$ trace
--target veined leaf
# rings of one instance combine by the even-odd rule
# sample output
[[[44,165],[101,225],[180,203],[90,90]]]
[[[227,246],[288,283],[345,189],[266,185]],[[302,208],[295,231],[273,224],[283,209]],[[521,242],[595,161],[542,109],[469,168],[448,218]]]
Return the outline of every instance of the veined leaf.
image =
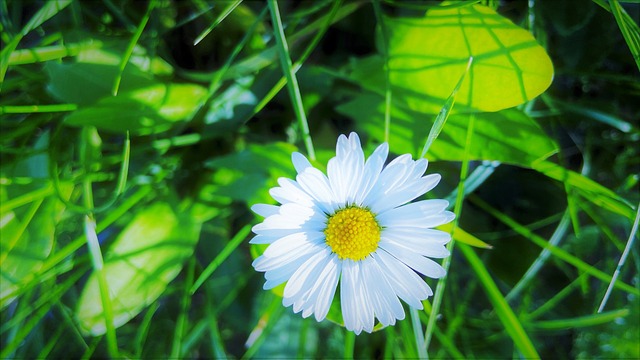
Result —
[[[95,104],[78,110],[69,115],[65,120],[66,124],[74,126],[85,126],[90,125],[102,130],[117,132],[130,132],[137,135],[143,135],[165,131],[171,128],[174,122],[185,120],[189,118],[206,96],[206,89],[200,86],[191,84],[165,84],[157,83],[151,86],[130,91],[121,91],[119,95],[114,97],[106,97]]]
[[[551,83],[553,76],[553,66],[548,55],[529,32],[517,26],[488,7],[477,4],[466,6],[432,8],[424,18],[389,18],[385,20],[390,32],[388,48],[390,77],[394,99],[415,110],[427,113],[438,113],[463,72],[470,57],[474,59],[469,72],[458,92],[455,111],[497,111],[519,105],[541,94]],[[351,77],[366,88],[381,94],[384,88],[383,58],[376,56],[357,62]]]
[[[190,221],[188,217],[176,214],[168,203],[158,202],[141,211],[120,234],[105,257],[104,270],[109,288],[113,311],[114,325],[118,327],[126,323],[159,297],[168,285],[180,272],[184,262],[192,253],[199,236],[200,224]],[[75,313],[83,332],[96,336],[104,334],[106,330],[100,296],[99,283],[96,274],[92,272],[83,290]]]

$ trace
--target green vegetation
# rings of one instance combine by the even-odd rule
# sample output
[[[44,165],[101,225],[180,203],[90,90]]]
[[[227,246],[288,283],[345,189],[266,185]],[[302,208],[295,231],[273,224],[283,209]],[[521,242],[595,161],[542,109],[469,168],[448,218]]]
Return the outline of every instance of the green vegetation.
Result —
[[[640,3],[636,1],[478,1],[456,2],[379,0],[255,1],[163,0],[40,1],[0,0],[0,178],[1,284],[0,358],[344,358],[640,358],[640,258],[638,248],[640,157]],[[248,209],[254,203],[274,203],[269,193],[279,177],[295,177],[290,153],[300,150],[321,170],[335,153],[337,135],[357,130],[367,154],[386,140],[393,156],[405,153],[430,159],[428,173],[440,172],[443,181],[426,196],[449,199],[457,220],[441,229],[452,233],[451,257],[442,260],[448,276],[438,281],[426,280],[435,292],[420,312],[406,307],[407,318],[390,327],[357,336],[343,329],[337,298],[324,322],[304,318],[281,305],[282,288],[262,291],[263,278],[250,264],[265,246],[249,245],[251,226],[262,220]]]

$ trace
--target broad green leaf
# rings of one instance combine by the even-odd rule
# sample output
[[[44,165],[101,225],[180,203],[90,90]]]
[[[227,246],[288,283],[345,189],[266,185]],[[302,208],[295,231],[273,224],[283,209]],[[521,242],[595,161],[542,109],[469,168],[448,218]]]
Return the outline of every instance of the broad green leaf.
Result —
[[[129,131],[134,134],[143,135],[165,131],[171,128],[175,122],[189,119],[206,96],[206,89],[200,86],[191,84],[166,84],[156,83],[151,86],[130,91],[121,91],[118,96],[104,98],[93,105],[79,109],[68,116],[65,120],[66,124],[74,126],[94,126],[101,130],[116,132],[124,132]]]
[[[23,195],[23,197],[31,197],[31,201],[23,207],[3,212],[0,216],[0,231],[2,235],[0,243],[0,261],[2,265],[0,275],[2,285],[0,289],[0,308],[3,308],[15,299],[14,292],[27,281],[31,279],[31,275],[41,269],[44,262],[49,256],[53,247],[55,226],[64,208],[63,204],[53,192],[52,186],[47,183],[44,188],[40,188]],[[72,189],[71,185],[66,184],[61,187],[61,196],[68,198]],[[12,199],[3,199],[3,203],[8,201]]]
[[[518,109],[509,109],[494,113],[476,113],[476,124],[470,151],[470,160],[493,160],[528,167],[536,160],[546,158],[557,151],[556,145],[532,119]],[[429,131],[434,115],[421,113],[393,106],[391,114],[390,150],[396,153],[406,153],[419,154]],[[353,100],[338,107],[339,112],[356,120],[357,126],[376,140],[381,142],[384,138],[384,100],[381,96],[365,94],[357,97]],[[430,148],[428,157],[432,160],[461,161],[463,158],[466,140],[467,114],[451,114],[441,133]]]
[[[181,270],[184,262],[192,253],[199,236],[200,224],[192,222],[188,217],[175,213],[168,203],[158,202],[139,212],[113,243],[105,257],[104,267],[113,308],[114,324],[117,328],[126,323],[159,297]],[[97,275],[92,273],[84,288],[77,306],[76,317],[83,332],[96,336],[104,334],[106,330],[101,302]]]
[[[388,46],[390,78],[394,97],[414,110],[429,113],[438,113],[464,71],[469,58],[473,56],[473,64],[457,95],[455,111],[496,111],[516,106],[534,98],[548,88],[553,78],[553,66],[546,52],[527,31],[517,26],[488,7],[477,4],[467,6],[431,8],[424,18],[386,18],[386,25],[389,30],[389,42]],[[375,56],[356,64],[352,78],[365,87],[380,93],[384,88],[383,58]]]

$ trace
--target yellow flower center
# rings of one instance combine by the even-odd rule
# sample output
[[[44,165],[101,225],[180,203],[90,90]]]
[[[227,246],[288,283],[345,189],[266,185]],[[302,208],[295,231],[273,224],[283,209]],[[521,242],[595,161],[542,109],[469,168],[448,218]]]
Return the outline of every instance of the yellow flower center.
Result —
[[[368,255],[377,249],[380,238],[380,233],[381,229],[373,214],[367,209],[356,207],[349,207],[340,210],[329,217],[324,233],[326,237],[326,242],[341,260],[348,258],[356,261],[364,259]]]

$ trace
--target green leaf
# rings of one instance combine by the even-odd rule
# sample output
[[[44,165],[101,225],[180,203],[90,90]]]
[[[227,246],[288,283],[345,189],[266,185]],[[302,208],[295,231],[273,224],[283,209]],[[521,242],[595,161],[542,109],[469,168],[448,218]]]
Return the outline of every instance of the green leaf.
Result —
[[[476,113],[476,124],[468,160],[491,160],[528,167],[538,159],[544,159],[557,151],[557,146],[544,132],[533,119],[517,109],[509,109],[494,113]],[[391,150],[396,153],[406,153],[419,154],[430,127],[430,122],[434,116],[394,106],[391,111],[392,123],[389,141]],[[358,96],[353,100],[338,107],[339,112],[352,118],[357,122],[357,126],[379,142],[384,140],[384,99],[379,95],[365,94]],[[431,160],[462,161],[465,149],[468,114],[451,114],[447,120],[447,124],[429,150]]]
[[[496,111],[516,106],[534,98],[548,88],[553,78],[553,66],[548,55],[529,32],[517,26],[488,7],[477,4],[467,6],[431,8],[425,18],[389,18],[385,20],[390,34],[388,47],[390,78],[395,101],[400,101],[411,109],[427,113],[438,113],[466,67],[469,57],[474,59],[470,70],[457,95],[455,111]],[[366,88],[381,94],[384,88],[383,58],[375,56],[357,62],[351,78]]]
[[[176,122],[189,119],[206,96],[206,89],[200,86],[191,84],[165,84],[157,83],[147,87],[130,91],[121,91],[118,96],[103,98],[95,104],[75,111],[64,120],[66,124],[74,126],[94,126],[101,130],[116,132],[124,132],[128,131],[136,135],[143,135],[162,132],[170,129]]]
[[[49,256],[53,248],[55,227],[63,210],[64,206],[53,193],[53,187],[47,183],[44,188],[34,190],[22,196],[30,199],[29,205],[25,211],[21,208],[2,212],[0,216],[0,230],[2,235],[0,245],[0,261],[2,265],[0,275],[2,285],[0,289],[0,308],[3,308],[15,299],[14,293],[31,278],[32,274],[40,270],[44,262]],[[69,184],[61,186],[61,196],[68,198],[72,188]],[[11,200],[3,199],[3,204]]]
[[[104,270],[109,288],[113,311],[114,325],[118,327],[126,323],[159,297],[168,285],[180,272],[184,262],[192,253],[199,236],[200,224],[192,222],[188,217],[175,213],[167,202],[157,202],[138,213],[125,229],[120,234],[105,257]],[[97,275],[93,272],[87,281],[79,300],[76,312],[76,317],[84,333],[96,336],[103,335],[106,331]]]

